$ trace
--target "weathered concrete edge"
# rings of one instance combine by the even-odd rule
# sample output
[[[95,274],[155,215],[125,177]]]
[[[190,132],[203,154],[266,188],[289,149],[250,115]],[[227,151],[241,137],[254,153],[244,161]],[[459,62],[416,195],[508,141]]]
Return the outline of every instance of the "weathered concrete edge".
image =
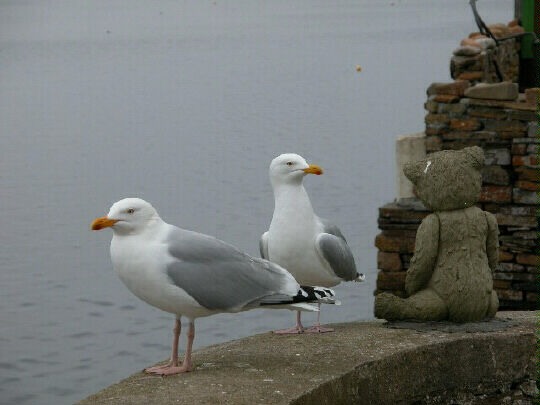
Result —
[[[151,403],[273,403],[299,405],[313,403],[330,404],[409,403],[429,395],[456,390],[489,393],[510,384],[536,378],[535,344],[536,312],[505,312],[498,315],[505,319],[512,318],[512,326],[506,329],[484,333],[419,332],[414,330],[398,330],[386,328],[379,321],[336,325],[339,333],[314,336],[301,336],[284,339],[268,334],[259,335],[203,349],[194,354],[202,361],[198,371],[185,376],[163,379],[148,377],[138,373],[81,401],[81,405],[108,403],[123,404]]]
[[[364,364],[338,378],[320,385],[320,386],[290,403],[296,405],[306,405],[315,403],[326,404],[403,404],[415,403],[429,396],[435,396],[444,392],[469,392],[477,394],[494,394],[509,387],[530,378],[534,379],[535,371],[534,351],[526,348],[534,349],[534,333],[507,334],[498,336],[473,334],[455,341],[434,343],[401,352],[382,359]],[[511,347],[522,347],[524,351],[514,352]]]

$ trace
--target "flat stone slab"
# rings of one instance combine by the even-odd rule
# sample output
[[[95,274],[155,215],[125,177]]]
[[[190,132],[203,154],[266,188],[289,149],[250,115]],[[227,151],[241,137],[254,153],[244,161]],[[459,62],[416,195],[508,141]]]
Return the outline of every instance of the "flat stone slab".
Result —
[[[492,330],[455,329],[447,325],[443,329],[429,327],[421,331],[411,328],[387,328],[384,321],[356,322],[333,325],[335,333],[281,336],[267,333],[201,349],[194,353],[195,370],[191,373],[161,378],[140,372],[81,401],[78,405],[127,404],[296,404],[371,404],[402,403],[453,390],[495,390],[502,385],[508,386],[515,381],[524,381],[535,373],[535,312],[501,312],[495,321],[490,322],[496,327]]]
[[[519,97],[519,92],[517,83],[505,82],[499,83],[479,83],[464,90],[465,97],[476,99],[501,100],[510,101],[515,100]]]

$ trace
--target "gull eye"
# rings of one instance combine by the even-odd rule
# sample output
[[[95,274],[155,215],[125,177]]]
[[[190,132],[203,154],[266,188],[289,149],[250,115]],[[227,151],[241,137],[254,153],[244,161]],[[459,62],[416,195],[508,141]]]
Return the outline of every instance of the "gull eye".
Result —
[[[287,166],[292,166],[293,164],[293,162],[291,161],[289,161],[287,162],[286,163]]]
[[[131,214],[132,214],[136,211],[132,208],[130,208],[126,210],[126,213]]]

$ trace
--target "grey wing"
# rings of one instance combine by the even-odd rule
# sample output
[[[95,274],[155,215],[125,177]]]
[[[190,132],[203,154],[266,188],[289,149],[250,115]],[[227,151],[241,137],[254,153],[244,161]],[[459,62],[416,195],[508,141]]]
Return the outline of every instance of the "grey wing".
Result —
[[[169,251],[174,260],[167,266],[167,274],[174,284],[183,289],[201,305],[212,310],[234,311],[263,302],[272,302],[289,298],[297,293],[299,286],[291,275],[279,266],[265,260],[254,258],[215,238],[201,234],[176,228],[172,231],[168,241]]]
[[[259,244],[260,256],[265,259],[269,261],[268,246],[268,231],[264,233],[263,233],[260,239]]]
[[[360,276],[357,271],[353,255],[343,235],[337,226],[333,225],[329,221],[320,219],[324,227],[323,232],[316,237],[316,247],[319,253],[328,263],[336,275],[344,280],[351,281],[356,279]]]
[[[340,230],[336,225],[331,222],[327,220],[322,218],[318,218],[321,223],[322,223],[324,230],[323,229],[324,232],[338,237],[342,239],[346,242],[346,239]]]

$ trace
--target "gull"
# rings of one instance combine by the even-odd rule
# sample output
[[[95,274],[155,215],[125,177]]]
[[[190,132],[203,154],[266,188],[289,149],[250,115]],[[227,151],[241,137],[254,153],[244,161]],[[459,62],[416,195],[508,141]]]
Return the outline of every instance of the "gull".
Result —
[[[110,253],[114,269],[121,280],[132,293],[148,304],[175,315],[171,358],[167,364],[144,369],[148,374],[169,375],[193,371],[192,348],[195,335],[194,319],[224,312],[232,313],[258,308],[285,308],[303,311],[319,311],[315,303],[338,303],[334,298],[334,292],[327,288],[300,286],[291,274],[278,265],[263,259],[251,257],[232,246],[211,236],[183,229],[164,222],[151,204],[139,198],[127,198],[114,203],[106,216],[95,219],[90,227],[95,231],[110,227],[113,232]],[[179,362],[178,349],[182,315],[189,319],[186,349],[183,362]]]
[[[354,258],[345,238],[337,226],[315,214],[309,197],[303,185],[303,178],[308,174],[322,175],[323,171],[321,167],[307,163],[305,159],[297,154],[287,153],[273,159],[269,168],[269,175],[274,194],[275,208],[269,229],[260,237],[260,252],[262,257],[286,268],[301,283],[332,287],[343,281],[363,281],[365,277],[357,272]],[[320,312],[318,312],[317,321],[312,328],[304,329],[301,320],[301,313],[297,311],[296,324],[293,328],[275,331],[280,334],[310,332],[320,333],[334,330],[320,326]]]

